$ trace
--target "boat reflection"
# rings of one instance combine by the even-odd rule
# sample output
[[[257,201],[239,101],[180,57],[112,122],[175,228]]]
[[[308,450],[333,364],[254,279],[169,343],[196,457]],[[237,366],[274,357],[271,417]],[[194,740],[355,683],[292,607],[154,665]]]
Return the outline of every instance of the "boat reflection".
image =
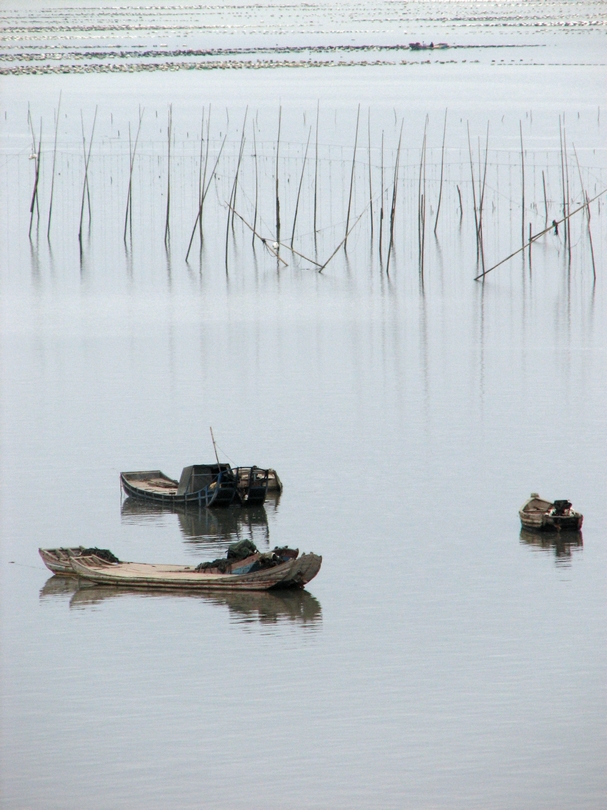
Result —
[[[520,532],[520,543],[526,545],[551,552],[553,549],[557,564],[567,564],[571,561],[572,551],[583,549],[583,537],[581,531],[541,532],[535,532],[522,529]]]
[[[313,627],[320,624],[322,619],[321,605],[315,597],[307,591],[295,589],[258,592],[254,591],[241,591],[209,593],[196,593],[189,590],[172,589],[168,592],[151,589],[87,585],[75,577],[63,577],[55,575],[48,579],[40,591],[40,601],[70,595],[69,608],[82,609],[97,606],[106,601],[129,597],[141,597],[161,599],[191,599],[215,605],[228,607],[231,622],[244,625],[248,624],[277,625],[281,623],[293,623]]]
[[[172,514],[176,515],[181,533],[189,542],[198,542],[219,541],[229,543],[248,538],[257,545],[269,544],[268,514],[264,505],[255,507],[246,507],[235,505],[219,509],[178,506],[169,507],[128,497],[121,503],[121,517],[123,523],[139,524],[162,519]],[[272,493],[274,497],[265,501],[273,512],[277,509],[280,495]]]
[[[77,578],[72,576],[68,576],[52,575],[46,582],[40,591],[40,599],[41,601],[48,597],[59,596],[75,592],[79,587]]]

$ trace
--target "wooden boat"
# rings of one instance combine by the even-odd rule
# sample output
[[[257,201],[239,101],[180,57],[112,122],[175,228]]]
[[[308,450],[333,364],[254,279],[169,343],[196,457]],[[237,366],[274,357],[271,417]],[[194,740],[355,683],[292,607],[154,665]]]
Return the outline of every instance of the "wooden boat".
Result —
[[[274,469],[264,469],[254,466],[252,467],[241,467],[235,468],[235,472],[238,476],[239,484],[247,487],[250,477],[250,471],[253,471],[255,477],[260,478],[267,475],[267,492],[282,492],[283,485],[277,473]]]
[[[76,576],[71,563],[72,559],[82,556],[84,552],[94,552],[107,561],[113,560],[119,561],[109,550],[93,548],[88,549],[83,546],[78,547],[46,549],[39,549],[39,553],[47,568],[55,574],[63,576]]]
[[[134,497],[169,505],[180,504],[202,505],[207,507],[231,505],[238,496],[238,478],[228,463],[214,464],[191,465],[183,469],[179,482],[170,478],[158,470],[148,471],[122,472],[119,479],[126,494]]]
[[[258,553],[229,565],[223,573],[217,567],[198,572],[194,566],[146,564],[130,562],[110,563],[96,556],[75,555],[70,558],[73,572],[83,579],[99,584],[139,588],[206,590],[268,590],[272,588],[302,588],[317,574],[321,567],[322,557],[311,553],[299,557],[297,551],[292,551],[290,557],[269,567],[263,567],[263,555]]]
[[[39,553],[47,568],[56,574],[67,576],[74,576],[74,572],[71,565],[70,556],[67,549],[63,548],[58,548],[54,549],[39,549]],[[85,548],[82,546],[75,548],[68,549],[76,556]]]
[[[253,466],[235,468],[234,473],[236,477],[238,497],[241,503],[246,506],[256,506],[263,505],[265,500],[269,485],[269,470]]]
[[[566,500],[557,500],[550,502],[543,499],[536,493],[532,493],[519,512],[522,528],[540,531],[559,531],[563,530],[578,531],[582,528],[583,515],[571,508],[572,504]]]

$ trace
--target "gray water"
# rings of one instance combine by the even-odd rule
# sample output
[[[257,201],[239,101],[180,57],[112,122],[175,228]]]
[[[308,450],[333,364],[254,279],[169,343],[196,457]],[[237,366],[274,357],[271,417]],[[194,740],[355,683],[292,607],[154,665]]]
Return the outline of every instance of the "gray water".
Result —
[[[519,130],[527,148],[526,220],[536,233],[545,220],[541,172],[548,178],[549,222],[561,210],[559,116],[567,129],[572,207],[583,198],[572,143],[589,197],[603,190],[607,171],[601,111],[605,25],[580,25],[597,18],[597,4],[557,4],[543,21],[511,4],[461,4],[460,23],[444,18],[452,4],[419,4],[423,24],[403,37],[464,44],[501,41],[542,46],[542,62],[526,50],[522,66],[492,66],[488,51],[475,66],[459,51],[453,64],[397,65],[123,74],[7,75],[2,76],[1,387],[1,807],[6,808],[437,808],[601,808],[605,793],[605,422],[606,378],[604,201],[591,205],[595,280],[584,214],[572,218],[570,255],[561,228],[518,256],[478,282],[466,125],[471,128],[476,168],[490,121],[486,223],[487,265],[521,246]],[[49,576],[37,548],[97,544],[128,560],[190,564],[215,557],[242,536],[264,549],[285,544],[324,555],[322,569],[304,592],[207,596],[122,591]],[[284,267],[237,220],[225,259],[226,210],[247,103],[250,115],[239,209],[251,217],[254,174],[251,120],[257,126],[263,233],[273,239],[275,139],[279,104],[284,124],[280,179],[287,238],[309,129],[320,101],[321,229],[314,246],[311,164],[305,176],[297,244],[308,257],[325,260],[343,238],[357,106],[364,122],[354,193],[356,218],[367,204],[367,110],[371,121],[373,182],[378,186],[381,131],[391,183],[401,120],[404,134],[396,240],[388,274],[366,215],[324,272],[283,249]],[[146,508],[120,495],[119,471],[156,468],[176,477],[184,465],[212,459],[211,424],[224,460],[277,468],[285,491],[262,509],[178,513]],[[337,31],[334,7],[314,13],[276,5],[282,21],[232,35],[192,31],[195,46],[255,39],[255,46],[348,43],[361,7],[346,5]],[[551,538],[520,532],[517,510],[531,491],[569,499],[586,515],[582,535]],[[184,262],[196,210],[201,107],[213,104],[211,153],[229,136],[204,220],[204,243]],[[416,213],[420,148],[428,126],[428,225],[423,276],[419,266]],[[82,250],[77,238],[84,166],[80,110],[88,141],[96,105],[99,121],[91,161],[91,227],[86,216]],[[128,124],[135,131],[139,106],[145,109],[133,202],[132,237],[122,240],[129,163]],[[36,132],[44,121],[40,215],[28,240],[34,162],[27,116],[28,102]],[[353,35],[367,45],[402,42],[402,28],[387,22],[383,3]],[[157,32],[108,31],[112,44],[172,43],[160,25],[175,26],[170,7],[154,16]],[[167,104],[174,104],[171,240],[164,248]],[[46,240],[54,124],[60,90],[62,107],[51,241]],[[434,238],[444,108],[449,108],[444,209]],[[80,44],[97,45],[93,34],[79,31]]]

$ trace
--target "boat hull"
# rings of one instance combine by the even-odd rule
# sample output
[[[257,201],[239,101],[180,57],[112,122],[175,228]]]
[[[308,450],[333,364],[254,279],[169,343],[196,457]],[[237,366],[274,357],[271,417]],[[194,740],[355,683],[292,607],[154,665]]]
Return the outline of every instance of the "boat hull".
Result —
[[[535,491],[520,509],[519,514],[522,528],[534,531],[580,531],[583,523],[583,515],[572,509],[569,501],[563,500],[549,501],[541,498]]]
[[[66,576],[76,576],[71,563],[72,556],[78,556],[84,548],[84,546],[73,548],[39,549],[39,553],[47,568],[55,574]]]
[[[196,572],[192,566],[173,566],[133,563],[108,563],[94,556],[88,557],[77,556],[72,558],[71,562],[74,573],[81,578],[98,584],[119,586],[132,588],[183,589],[196,591],[231,590],[267,590],[275,588],[303,588],[320,570],[323,557],[313,554],[305,554],[300,557],[267,569],[241,574],[228,574]]]
[[[176,505],[186,505],[210,507],[221,507],[231,505],[238,496],[237,479],[224,480],[220,477],[213,485],[204,487],[196,491],[180,493],[179,482],[169,478],[160,471],[140,471],[138,472],[121,472],[120,479],[122,488],[127,495],[142,500],[171,506]]]
[[[580,531],[583,524],[583,516],[579,514],[564,516],[555,516],[546,514],[532,515],[523,512],[519,512],[522,528],[529,530],[540,531]]]

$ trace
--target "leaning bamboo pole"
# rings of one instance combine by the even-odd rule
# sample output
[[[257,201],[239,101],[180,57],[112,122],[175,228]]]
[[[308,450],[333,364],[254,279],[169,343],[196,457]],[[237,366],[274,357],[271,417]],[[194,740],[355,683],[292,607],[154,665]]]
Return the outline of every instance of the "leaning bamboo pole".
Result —
[[[383,248],[382,244],[383,240],[384,201],[384,131],[382,130],[381,142],[380,165],[380,200],[379,223],[379,233],[378,242],[380,266],[383,267]]]
[[[235,208],[238,185],[239,174],[243,155],[246,138],[245,136],[246,124],[248,113],[248,105],[245,110],[242,128],[240,148],[236,169],[234,181],[231,198],[232,206]],[[231,219],[232,230],[233,228],[233,219],[234,215],[232,212]]]
[[[167,192],[166,215],[164,239],[165,247],[167,246],[170,238],[170,209],[171,175],[171,151],[172,129],[172,104],[170,104],[168,114],[167,139]]]
[[[279,106],[279,112],[278,127],[276,147],[275,176],[275,214],[276,236],[276,241],[280,243],[280,209],[279,186],[279,154],[281,130],[282,106]]]
[[[480,247],[480,239],[477,206],[475,181],[473,161],[469,126],[469,122],[467,122],[467,130],[471,179],[471,183],[473,198],[473,203],[477,252],[477,262],[481,252]]]
[[[317,210],[318,188],[318,153],[319,119],[319,101],[317,101],[315,132],[315,160],[314,183],[314,196],[313,219],[313,227],[315,243],[316,245],[317,233]]]
[[[215,164],[203,193],[202,199],[200,201],[197,215],[194,224],[185,258],[187,263],[197,226],[201,217],[205,198],[206,198],[210,185],[214,177],[227,137],[227,132],[222,142]]]
[[[52,170],[51,177],[51,184],[48,219],[47,230],[47,240],[50,240],[51,223],[54,195],[55,175],[57,150],[58,132],[61,103],[62,93],[60,90],[58,106],[55,119],[55,128],[53,154]]]
[[[522,244],[525,245],[525,170],[524,149],[522,127],[522,121],[519,120],[520,145],[521,165],[521,236]]]
[[[84,209],[85,200],[88,189],[88,170],[93,142],[98,108],[96,105],[89,145],[88,155],[86,151],[86,143],[84,131],[84,124],[82,119],[82,127],[83,145],[85,157],[84,176],[82,195],[80,214],[80,220],[78,236],[81,249],[82,247],[82,232]],[[89,199],[89,224],[90,222],[91,215],[90,204],[90,197]]]
[[[479,157],[479,207],[478,218],[479,240],[480,252],[482,269],[485,270],[484,243],[483,220],[484,203],[486,184],[488,160],[489,126],[489,122],[487,122],[487,126],[485,148],[484,166],[482,174],[482,182],[480,174],[481,169],[480,164],[480,154]]]
[[[301,194],[305,170],[311,134],[311,126],[309,130],[302,166],[302,169],[298,188],[295,208],[290,243],[291,250],[293,247],[296,224],[298,213]]]
[[[370,233],[371,241],[373,241],[374,231],[373,200],[372,177],[371,143],[371,125],[370,106],[368,109],[368,167],[369,193],[370,221]]]
[[[441,167],[440,172],[439,195],[437,205],[437,209],[434,226],[434,234],[436,234],[439,216],[441,207],[443,183],[444,171],[444,158],[447,122],[447,108],[445,112],[442,144],[441,153]]]
[[[345,231],[345,235],[343,244],[345,249],[347,246],[347,240],[352,202],[352,198],[354,185],[355,169],[358,136],[360,112],[360,104],[359,102],[357,113],[355,136],[352,160],[350,182],[348,204]]]
[[[390,235],[386,265],[386,274],[389,275],[389,266],[393,248],[394,236],[394,230],[396,211],[398,180],[399,171],[400,155],[402,139],[402,135],[404,120],[401,121],[401,125],[394,169],[393,190],[390,217]]]
[[[38,220],[40,213],[38,195],[39,180],[40,176],[41,154],[42,126],[42,120],[41,118],[38,142],[37,145],[32,123],[31,127],[33,142],[33,155],[35,162],[35,168],[34,183],[30,207],[30,216],[29,235],[31,238],[31,233],[33,224],[34,210],[37,210]],[[31,116],[30,121],[31,124]]]
[[[607,189],[605,189],[591,199],[586,199],[583,205],[574,210],[566,217],[561,218],[559,221],[555,221],[548,227],[537,233],[532,236],[531,241],[535,241],[562,223],[566,222],[566,219],[572,217],[580,211],[584,210],[588,206],[607,192]],[[475,281],[479,280],[484,277],[489,273],[526,249],[529,245],[525,244],[510,254],[505,258],[474,278]]]
[[[596,269],[592,235],[590,225],[590,211],[588,203],[586,207],[587,229],[590,246],[594,281],[596,281]],[[588,197],[587,191],[585,189],[582,176],[581,169],[576,149],[574,143],[572,145],[577,166],[582,194],[583,198],[587,201]]]
[[[134,163],[141,127],[144,112],[145,108],[139,110],[139,118],[134,147],[131,151],[130,122],[129,125],[129,179],[127,197],[127,201],[123,237],[124,242],[126,243],[127,224],[129,226],[132,237],[132,187]]]

